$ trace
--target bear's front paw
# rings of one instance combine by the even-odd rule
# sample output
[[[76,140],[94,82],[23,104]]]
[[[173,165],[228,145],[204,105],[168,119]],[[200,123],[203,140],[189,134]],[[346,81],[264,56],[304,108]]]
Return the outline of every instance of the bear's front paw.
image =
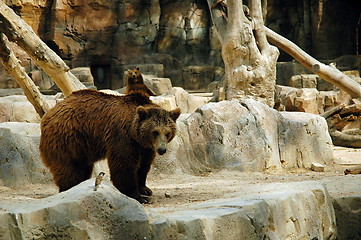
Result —
[[[139,191],[141,195],[150,196],[154,195],[153,194],[152,190],[149,188],[145,186],[146,187],[144,187],[141,189]]]
[[[136,199],[139,203],[143,204],[147,204],[150,203],[150,197],[148,196],[143,196],[145,195],[138,197]]]

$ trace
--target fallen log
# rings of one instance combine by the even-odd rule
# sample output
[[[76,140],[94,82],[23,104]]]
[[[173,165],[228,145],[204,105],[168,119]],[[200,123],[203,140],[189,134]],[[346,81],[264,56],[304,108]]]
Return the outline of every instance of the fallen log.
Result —
[[[304,66],[309,70],[319,76],[326,81],[331,83],[348,93],[351,97],[356,98],[361,98],[361,86],[356,82],[349,77],[344,74],[340,71],[334,66],[325,65],[314,58],[305,52],[295,44],[287,39],[266,27],[265,28],[266,36],[271,43],[280,48],[290,55]]]
[[[361,104],[356,104],[345,106],[345,103],[335,107],[329,110],[320,116],[324,116],[327,122],[330,135],[333,141],[333,145],[339,146],[357,148],[361,148],[361,129],[353,129],[343,130],[347,125],[357,120],[361,120]]]

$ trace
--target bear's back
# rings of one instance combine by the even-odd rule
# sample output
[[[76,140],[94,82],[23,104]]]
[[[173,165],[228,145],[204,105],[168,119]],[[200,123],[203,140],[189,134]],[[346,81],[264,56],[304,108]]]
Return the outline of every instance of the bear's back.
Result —
[[[44,130],[49,126],[68,131],[73,131],[77,129],[81,129],[86,131],[90,131],[90,129],[102,129],[107,127],[105,126],[121,122],[128,125],[131,121],[136,113],[136,109],[138,106],[153,105],[153,103],[145,93],[136,91],[128,95],[119,96],[107,94],[99,91],[86,89],[73,92],[73,93],[57,104],[43,116],[41,123],[41,128]]]

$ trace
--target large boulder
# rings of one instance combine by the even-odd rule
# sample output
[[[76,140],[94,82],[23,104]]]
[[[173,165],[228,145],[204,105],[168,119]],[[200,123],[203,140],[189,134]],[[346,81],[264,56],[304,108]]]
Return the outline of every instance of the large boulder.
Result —
[[[328,133],[325,119],[319,116],[311,114],[289,113],[280,113],[259,102],[249,99],[241,102],[237,100],[209,103],[197,109],[193,114],[181,116],[177,122],[178,134],[170,144],[168,153],[158,157],[155,166],[159,170],[171,173],[181,171],[188,173],[197,173],[207,171],[211,169],[237,169],[243,171],[255,171],[276,170],[296,168],[310,168],[312,162],[328,165],[333,162],[333,156],[332,141]]]
[[[42,183],[48,183],[52,180],[52,176],[43,164],[40,158],[39,151],[40,131],[39,124],[35,123],[6,122],[8,123],[0,123],[0,185],[9,187],[14,186],[18,186],[27,184]]]
[[[9,204],[0,205],[0,236],[4,239],[34,239],[35,235],[37,239],[76,239],[80,240],[85,239],[95,240],[104,239],[122,239],[126,240],[141,239],[145,239],[150,236],[148,218],[142,206],[134,200],[129,198],[122,194],[109,182],[104,181],[97,191],[93,191],[94,187],[94,179],[90,179],[67,191],[52,196],[47,198],[29,201],[28,203],[19,205]]]

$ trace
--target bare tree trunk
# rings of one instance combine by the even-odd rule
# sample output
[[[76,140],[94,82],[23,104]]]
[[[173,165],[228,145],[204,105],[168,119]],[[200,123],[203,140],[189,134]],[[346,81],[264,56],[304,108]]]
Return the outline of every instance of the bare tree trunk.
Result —
[[[274,91],[276,76],[276,64],[279,53],[278,48],[268,45],[264,28],[263,14],[265,11],[261,5],[261,1],[257,0],[249,0],[249,16],[244,15],[244,9],[243,2],[239,0],[231,0],[227,1],[227,19],[225,19],[224,14],[221,9],[214,7],[214,0],[208,0],[208,4],[210,8],[212,19],[218,32],[219,39],[222,45],[222,55],[225,66],[225,74],[224,83],[226,99],[249,97],[256,99],[273,107],[274,103]]]
[[[33,60],[50,78],[54,81],[64,94],[66,96],[67,96],[76,90],[83,89],[86,87],[69,71],[69,68],[56,53],[55,53],[38,37],[29,25],[25,22],[10,8],[2,1],[0,1],[0,30],[7,36],[9,40],[17,43]]]
[[[283,50],[289,54],[308,69],[316,74],[326,81],[330,82],[346,92],[353,98],[361,98],[361,86],[356,82],[344,74],[335,67],[327,65],[321,63],[305,52],[295,44],[287,39],[281,36],[270,29],[265,27],[266,34],[270,42]]]
[[[37,113],[42,117],[50,108],[46,101],[42,96],[39,90],[25,71],[25,70],[20,64],[18,60],[14,54],[9,47],[8,40],[4,34],[0,32],[0,59],[4,67],[8,74],[12,75],[19,84],[23,90],[26,96],[29,101],[34,107]]]

